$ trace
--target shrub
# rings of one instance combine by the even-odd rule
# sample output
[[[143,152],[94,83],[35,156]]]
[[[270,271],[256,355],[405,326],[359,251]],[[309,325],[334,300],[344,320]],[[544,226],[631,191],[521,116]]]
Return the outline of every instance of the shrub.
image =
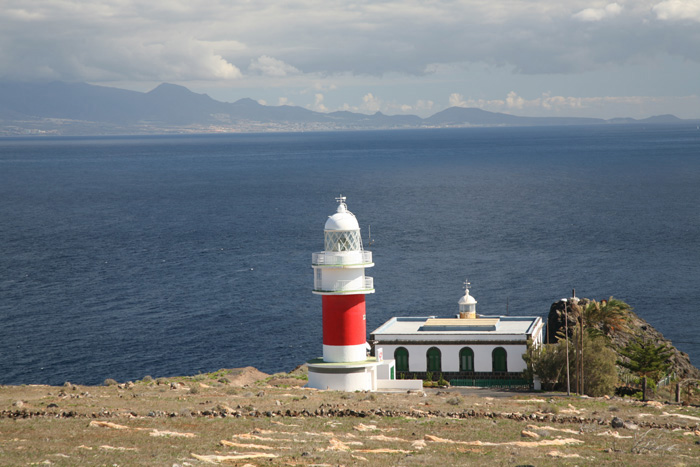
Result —
[[[119,383],[115,380],[111,378],[107,378],[106,380],[105,378],[103,385],[106,386],[114,386],[118,384]]]
[[[189,393],[192,394],[199,394],[200,390],[198,386],[192,386],[191,388],[190,386]]]

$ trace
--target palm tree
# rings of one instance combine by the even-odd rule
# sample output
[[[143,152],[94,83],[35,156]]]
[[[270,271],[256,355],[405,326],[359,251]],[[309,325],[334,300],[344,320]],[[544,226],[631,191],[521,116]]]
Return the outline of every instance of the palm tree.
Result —
[[[577,309],[578,313],[583,315],[584,327],[588,329],[589,334],[594,335],[604,335],[608,337],[614,332],[624,331],[628,330],[629,313],[633,308],[623,301],[610,297],[607,301],[603,300],[600,302],[593,300],[583,306],[571,307]]]

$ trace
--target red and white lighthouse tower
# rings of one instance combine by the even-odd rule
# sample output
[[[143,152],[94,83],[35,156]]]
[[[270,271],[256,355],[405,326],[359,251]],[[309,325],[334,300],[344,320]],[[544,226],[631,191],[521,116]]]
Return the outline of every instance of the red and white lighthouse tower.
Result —
[[[336,197],[338,204],[336,213],[329,217],[324,226],[324,251],[312,253],[312,266],[314,270],[314,282],[313,293],[322,296],[323,334],[323,358],[308,362],[309,372],[309,386],[321,389],[356,390],[370,390],[376,388],[376,359],[367,357],[365,294],[374,293],[373,278],[365,275],[365,268],[374,266],[371,252],[363,250],[359,224],[355,216],[348,210],[345,196]]]
[[[334,363],[366,361],[366,317],[365,294],[374,293],[373,278],[365,276],[365,268],[374,266],[371,252],[363,250],[359,224],[355,216],[347,208],[343,195],[335,199],[339,202],[336,213],[329,217],[324,226],[324,251],[312,254],[312,266],[314,270],[314,294],[322,295],[323,321],[323,362]]]

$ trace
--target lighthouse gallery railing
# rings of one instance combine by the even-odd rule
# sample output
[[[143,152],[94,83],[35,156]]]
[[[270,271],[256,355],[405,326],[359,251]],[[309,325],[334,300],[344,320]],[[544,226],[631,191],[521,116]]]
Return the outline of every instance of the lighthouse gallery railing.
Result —
[[[349,254],[347,253],[341,254],[329,252],[320,252],[312,253],[312,264],[319,266],[336,266],[359,265],[372,263],[372,252],[368,251],[357,251]]]

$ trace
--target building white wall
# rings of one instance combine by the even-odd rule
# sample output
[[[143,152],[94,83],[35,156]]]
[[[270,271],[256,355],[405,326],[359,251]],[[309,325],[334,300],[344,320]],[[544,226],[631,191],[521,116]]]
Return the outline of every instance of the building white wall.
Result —
[[[365,369],[365,372],[343,373],[318,373],[311,371],[308,372],[308,380],[307,387],[324,390],[326,389],[344,391],[357,391],[376,390],[376,367],[372,366]]]
[[[392,367],[394,370],[394,377],[395,375],[395,360],[390,358],[382,361],[377,367],[377,378],[381,380],[387,380],[391,379],[391,373]]]
[[[393,358],[396,348],[405,347],[409,353],[409,372],[427,372],[427,350],[432,347],[437,347],[441,352],[443,372],[459,372],[459,353],[462,348],[467,347],[471,348],[474,353],[474,372],[492,372],[492,353],[495,348],[500,347],[505,348],[507,355],[507,372],[520,372],[526,369],[526,364],[522,357],[528,347],[525,343],[516,345],[499,345],[487,344],[465,345],[427,345],[423,344],[393,345],[377,344],[377,348],[383,348],[385,358]]]

